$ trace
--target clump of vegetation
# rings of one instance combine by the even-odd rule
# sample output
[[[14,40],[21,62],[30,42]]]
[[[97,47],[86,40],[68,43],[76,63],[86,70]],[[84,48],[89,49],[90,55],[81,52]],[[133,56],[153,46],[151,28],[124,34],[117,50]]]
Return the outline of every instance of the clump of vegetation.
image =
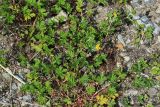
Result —
[[[22,88],[22,92],[28,92],[35,96],[37,103],[44,105],[48,103],[53,106],[81,105],[90,106],[100,106],[107,105],[110,107],[114,106],[119,95],[118,91],[119,85],[126,77],[131,72],[127,72],[122,68],[114,68],[111,72],[107,73],[100,69],[109,59],[114,60],[115,54],[105,49],[113,48],[115,50],[114,44],[111,39],[114,34],[118,32],[117,27],[122,27],[124,23],[122,11],[122,6],[127,3],[127,0],[110,1],[102,0],[87,0],[89,1],[79,0],[74,1],[66,0],[49,1],[43,0],[32,0],[16,1],[2,0],[0,14],[5,24],[3,28],[11,29],[15,34],[16,40],[12,52],[14,51],[14,55],[21,66],[29,68],[31,71],[26,76],[27,83]],[[95,21],[96,6],[100,5],[104,6],[110,4],[119,4],[119,6],[106,14],[106,19],[99,23]],[[133,72],[142,72],[149,65],[143,60],[133,66]],[[137,87],[146,85],[148,78],[147,80],[137,77],[133,83]],[[9,64],[9,59],[0,58],[0,62],[4,65]],[[155,76],[158,68],[153,67],[151,73]],[[146,32],[150,33],[152,29],[148,29]],[[147,38],[151,38],[150,34]],[[3,63],[7,61],[8,63]]]

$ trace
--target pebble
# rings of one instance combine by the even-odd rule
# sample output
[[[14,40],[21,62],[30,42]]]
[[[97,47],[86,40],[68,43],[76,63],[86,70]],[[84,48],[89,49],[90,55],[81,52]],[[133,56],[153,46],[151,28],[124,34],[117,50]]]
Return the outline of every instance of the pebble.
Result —
[[[131,59],[129,58],[131,57],[127,56],[122,57],[124,58],[124,62],[127,62]]]
[[[27,102],[31,102],[32,100],[32,99],[31,95],[26,95],[22,97],[23,100]]]
[[[123,39],[123,36],[119,34],[117,38],[118,38],[118,42],[122,43],[124,47],[125,45],[125,43]]]
[[[154,22],[154,26],[155,28],[153,32],[154,35],[158,35],[160,31],[160,27],[156,24]]]
[[[118,106],[121,107],[125,107],[119,100],[118,102]]]
[[[127,53],[123,52],[122,51],[119,55],[122,57],[128,56],[127,55]]]
[[[132,43],[131,42],[131,40],[129,38],[126,40],[126,44]]]
[[[18,87],[17,87],[16,83],[13,83],[11,88],[14,90],[17,90]]]
[[[129,70],[132,66],[132,63],[131,62],[127,62],[127,66]]]
[[[138,7],[139,5],[139,0],[132,0],[131,3],[133,7]]]
[[[143,73],[140,74],[140,75],[146,78],[149,78],[149,76]]]
[[[122,65],[120,62],[119,62],[117,62],[116,65],[118,68],[123,66]]]
[[[54,21],[58,23],[59,22],[61,17],[63,17],[63,21],[66,21],[68,17],[66,13],[62,10],[61,12],[60,10],[60,12],[57,16],[46,19],[46,23],[48,23],[50,21]]]
[[[138,94],[138,91],[133,89],[128,89],[130,90],[126,90],[123,95],[126,96],[134,96]]]
[[[147,16],[142,16],[141,19],[142,22],[147,23],[148,23],[149,20]]]
[[[148,5],[150,5],[156,2],[154,1],[156,0],[144,0],[144,3]]]
[[[133,19],[136,20],[140,19],[140,16],[133,16]]]

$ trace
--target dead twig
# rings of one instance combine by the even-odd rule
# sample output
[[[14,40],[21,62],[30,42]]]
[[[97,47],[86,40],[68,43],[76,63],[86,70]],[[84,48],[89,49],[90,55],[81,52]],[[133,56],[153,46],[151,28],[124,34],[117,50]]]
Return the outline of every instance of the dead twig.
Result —
[[[111,85],[108,83],[106,84],[100,89],[94,93],[91,99],[94,97],[103,90],[109,86]]]
[[[25,82],[21,79],[13,74],[10,69],[6,68],[0,64],[0,67],[4,70],[10,75],[14,78],[16,79],[23,84],[25,84]]]

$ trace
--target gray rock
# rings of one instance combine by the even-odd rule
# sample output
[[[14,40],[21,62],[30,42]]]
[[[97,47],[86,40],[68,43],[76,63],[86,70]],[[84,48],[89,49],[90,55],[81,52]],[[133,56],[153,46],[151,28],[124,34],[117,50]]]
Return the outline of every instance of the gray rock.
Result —
[[[139,5],[139,0],[132,0],[131,3],[133,7],[138,7]]]
[[[32,99],[31,95],[26,95],[22,97],[23,100],[27,102],[31,102],[32,100]]]
[[[16,84],[17,83],[13,83],[11,88],[13,89],[11,90],[17,90],[18,88]]]
[[[144,2],[146,5],[150,5],[156,2],[154,1],[156,0],[144,0]]]
[[[147,16],[142,16],[141,19],[142,22],[147,23],[148,23],[149,20]]]
[[[130,2],[137,3],[140,1],[138,0],[133,0]]]
[[[156,24],[154,22],[154,26],[155,28],[153,32],[154,35],[158,35],[160,32],[160,27]]]
[[[134,96],[138,94],[138,91],[133,89],[128,89],[130,90],[126,90],[123,94],[125,96]]]

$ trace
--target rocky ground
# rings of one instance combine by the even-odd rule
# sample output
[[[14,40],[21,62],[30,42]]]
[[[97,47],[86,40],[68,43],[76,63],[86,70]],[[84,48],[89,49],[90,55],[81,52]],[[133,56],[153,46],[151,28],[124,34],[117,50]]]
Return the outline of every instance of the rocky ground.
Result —
[[[149,40],[143,39],[139,41],[139,45],[138,47],[135,43],[135,38],[137,38],[137,31],[135,30],[137,26],[136,24],[129,26],[126,25],[126,27],[125,31],[120,34],[116,34],[117,40],[117,44],[119,47],[119,51],[117,57],[117,66],[120,67],[125,64],[129,70],[130,68],[134,62],[141,57],[143,57],[147,58],[151,55],[155,53],[159,53],[160,55],[160,0],[131,0],[130,5],[127,5],[128,10],[135,21],[136,22],[140,24],[144,24],[146,28],[150,26],[154,28],[153,36],[154,34],[153,40]],[[32,103],[32,99],[34,99],[34,97],[30,95],[29,94],[25,95],[21,92],[20,91],[20,87],[22,84],[13,78],[7,73],[1,69],[0,76],[0,107],[7,106],[5,107],[13,106],[16,104],[15,106],[18,107],[17,105],[21,105],[22,107],[26,106],[27,107],[38,107],[39,105]],[[127,85],[131,83],[126,79],[121,89],[123,92],[122,96],[118,99],[119,105],[117,106],[122,107],[129,107],[126,105],[124,105],[124,101],[129,103],[131,106],[136,107],[141,107],[141,106],[138,102],[138,96],[143,95],[147,95],[148,96],[144,102],[148,105],[148,102],[152,103],[156,107],[160,107],[160,86],[158,85],[155,86],[146,90],[141,90],[135,89],[131,86]],[[25,68],[21,68],[17,62],[12,62],[14,63],[11,70],[20,78],[23,78],[24,74],[28,72],[29,72],[29,70]],[[0,49],[10,49],[12,45],[12,39],[9,39],[5,36],[0,35]],[[103,19],[104,15],[104,13],[108,12],[108,11],[113,8],[103,7],[98,7],[98,9],[97,9],[99,13],[96,17],[98,21]],[[135,14],[132,13],[133,8],[135,10]],[[149,107],[153,107],[151,106],[146,106]]]
[[[158,0],[141,0],[143,1],[137,0],[132,0],[130,5],[127,6],[128,9],[134,8],[134,9],[136,12],[135,16],[134,14],[132,18],[140,24],[144,24],[146,29],[149,26],[155,27],[154,28],[153,34],[154,36],[152,41],[145,40],[145,39],[140,41],[140,45],[138,47],[134,44],[133,43],[135,39],[136,33],[136,32],[134,29],[135,25],[129,26],[128,31],[123,34],[118,35],[118,41],[122,43],[124,45],[124,49],[121,51],[119,55],[124,58],[124,63],[126,63],[128,67],[130,67],[134,61],[141,57],[149,58],[149,56],[156,53],[160,54],[160,11],[160,1]],[[142,95],[149,95],[149,97],[146,101],[145,103],[147,103],[149,102],[153,104],[154,102],[155,106],[154,104],[155,107],[160,107],[160,100],[158,96],[159,96],[160,92],[160,86],[158,85],[146,90],[136,90],[132,88],[132,86],[129,87],[127,91],[125,88],[126,86],[124,85],[125,92],[124,92],[122,97],[119,100],[119,105],[121,105],[121,107],[124,107],[124,105],[120,103],[124,102],[122,100],[122,99],[127,98],[129,98],[129,103],[134,107],[138,107],[143,106],[136,103],[138,102],[137,96]],[[128,84],[130,83],[125,83]]]

